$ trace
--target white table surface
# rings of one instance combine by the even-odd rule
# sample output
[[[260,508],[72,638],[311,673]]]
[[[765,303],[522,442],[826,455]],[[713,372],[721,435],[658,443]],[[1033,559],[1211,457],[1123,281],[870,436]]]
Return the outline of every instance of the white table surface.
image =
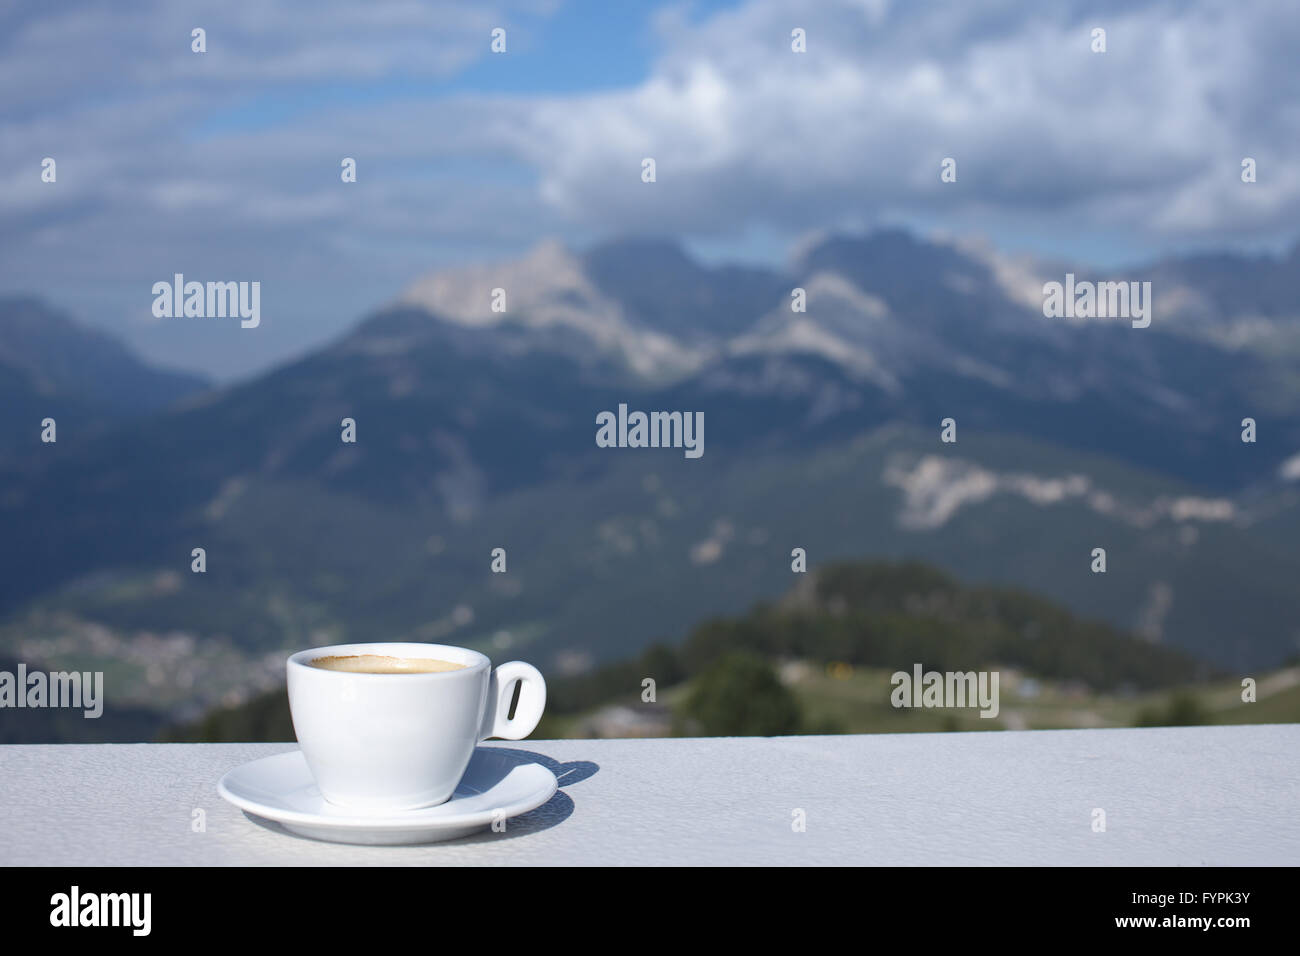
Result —
[[[254,820],[216,795],[220,775],[247,760],[295,748],[292,744],[63,745],[0,746],[0,865],[409,865],[912,864],[1211,865],[1300,864],[1300,724],[1226,727],[796,737],[490,742],[537,755],[557,774],[561,789],[547,805],[510,822],[505,833],[485,832],[456,842],[416,847],[358,847],[310,841]],[[1093,808],[1105,810],[1106,832],[1093,830]],[[806,813],[806,832],[792,829],[796,807]],[[196,808],[204,812],[203,832],[192,830]]]

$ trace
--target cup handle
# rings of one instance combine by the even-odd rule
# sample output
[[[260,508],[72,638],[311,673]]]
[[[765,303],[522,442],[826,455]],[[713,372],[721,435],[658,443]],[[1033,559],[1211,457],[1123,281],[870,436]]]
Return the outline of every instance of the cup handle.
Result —
[[[540,672],[533,666],[520,661],[511,661],[496,667],[491,673],[487,698],[487,707],[481,731],[481,739],[494,737],[511,740],[524,739],[535,729],[542,715],[546,700],[546,683]],[[508,717],[515,681],[521,681],[521,691],[514,718]]]

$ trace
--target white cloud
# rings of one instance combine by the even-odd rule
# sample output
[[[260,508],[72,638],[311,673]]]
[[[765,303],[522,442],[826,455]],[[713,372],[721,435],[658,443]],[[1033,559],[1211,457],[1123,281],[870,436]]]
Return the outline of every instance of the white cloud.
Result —
[[[826,3],[796,12],[777,0],[756,0],[693,27],[677,22],[666,33],[673,43],[646,81],[627,91],[544,100],[530,116],[529,157],[541,169],[543,196],[568,216],[609,228],[624,221],[692,232],[731,231],[755,224],[793,230],[904,212],[941,215],[976,207],[996,216],[1070,217],[1073,224],[1139,231],[1155,239],[1292,227],[1300,209],[1300,175],[1286,157],[1300,135],[1300,112],[1261,110],[1262,101],[1297,92],[1283,37],[1300,40],[1300,16],[1293,4],[1138,3],[1097,10],[1036,3]],[[1240,159],[1250,154],[1269,172],[1251,187],[1240,183]],[[938,163],[946,155],[958,159],[958,184],[940,184]],[[659,182],[648,187],[638,181],[641,157],[656,158]],[[807,29],[808,53],[793,54],[787,39],[793,25]],[[1108,53],[1090,52],[1090,29],[1099,24],[1108,30]]]

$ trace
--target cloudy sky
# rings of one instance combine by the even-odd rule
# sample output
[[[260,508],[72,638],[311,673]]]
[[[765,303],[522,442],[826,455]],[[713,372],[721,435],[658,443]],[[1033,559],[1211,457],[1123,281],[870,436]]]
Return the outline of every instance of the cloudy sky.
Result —
[[[1200,247],[1274,251],[1294,241],[1300,204],[1300,70],[1300,5],[1290,1],[1046,3],[1036,0],[853,0],[650,3],[566,0],[99,2],[0,2],[0,292],[34,292],[86,322],[109,327],[151,359],[227,377],[260,369],[333,336],[432,267],[516,255],[549,235],[579,247],[615,235],[674,235],[705,259],[780,261],[808,234],[902,223],[922,233],[985,237],[1001,250],[1115,266]],[[256,333],[229,323],[154,320],[150,287],[179,271],[194,280],[260,280],[263,321]],[[358,183],[340,182],[341,158],[357,159]],[[942,158],[956,158],[958,182],[940,183]],[[1258,183],[1241,183],[1241,159],[1257,160]],[[41,183],[42,158],[57,160],[57,183]],[[656,159],[658,182],[641,183],[642,158]],[[206,29],[207,53],[191,52],[192,28]],[[1107,53],[1091,52],[1091,30],[1106,29]],[[507,53],[491,53],[491,32],[505,28]],[[791,52],[792,29],[806,30],[807,53]]]

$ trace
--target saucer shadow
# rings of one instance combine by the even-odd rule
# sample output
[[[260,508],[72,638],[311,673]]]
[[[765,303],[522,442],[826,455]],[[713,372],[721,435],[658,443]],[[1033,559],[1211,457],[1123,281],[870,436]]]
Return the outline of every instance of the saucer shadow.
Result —
[[[457,845],[495,842],[531,835],[554,827],[572,815],[576,805],[563,788],[585,780],[599,771],[599,765],[591,761],[560,762],[540,753],[517,748],[495,747],[476,748],[475,755],[489,749],[494,757],[505,759],[499,765],[501,780],[514,767],[534,762],[553,772],[559,788],[546,803],[532,810],[509,819],[503,832],[497,832],[487,829],[452,840],[381,847],[386,850],[399,851],[425,850],[442,844]],[[276,822],[259,817],[247,811],[242,811],[245,818],[259,827],[284,836],[313,843],[324,843],[342,846],[347,844],[317,839],[292,832]]]

